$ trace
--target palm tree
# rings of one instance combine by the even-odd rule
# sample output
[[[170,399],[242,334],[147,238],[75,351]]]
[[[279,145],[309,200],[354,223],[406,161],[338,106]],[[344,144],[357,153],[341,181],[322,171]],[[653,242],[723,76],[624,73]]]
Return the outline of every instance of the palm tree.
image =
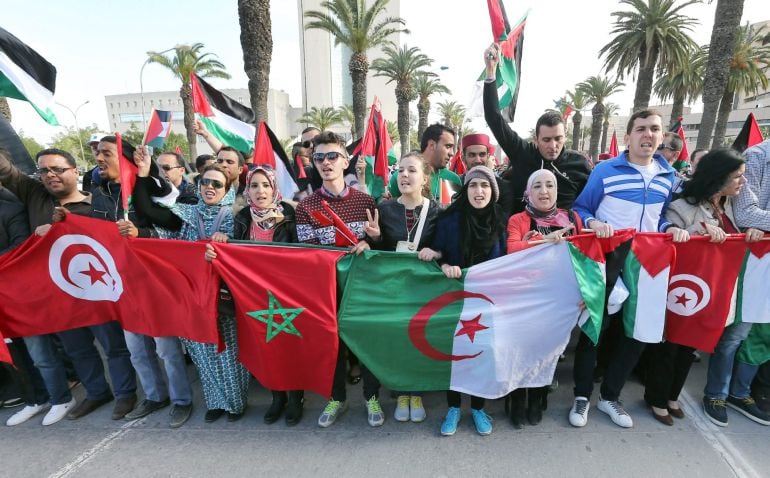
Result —
[[[616,104],[611,102],[607,102],[604,106],[603,120],[602,127],[601,143],[600,152],[607,152],[607,145],[609,122],[610,118],[617,112],[620,110],[620,106]]]
[[[439,109],[439,113],[442,118],[442,123],[458,132],[463,122],[465,114],[465,108],[457,102],[447,100],[442,102],[436,103]]]
[[[604,109],[605,109],[604,102],[609,96],[622,90],[624,83],[609,77],[597,76],[592,76],[578,84],[576,88],[581,91],[586,96],[589,103],[594,103],[592,110],[591,137],[589,152],[590,156],[594,160],[598,159],[600,137],[602,128]]]
[[[450,90],[439,81],[434,75],[420,73],[414,78],[413,86],[418,96],[417,108],[419,121],[418,120],[417,139],[421,138],[423,133],[428,125],[428,117],[430,110],[430,96],[434,94],[451,94]]]
[[[367,76],[369,64],[366,52],[371,48],[383,45],[392,33],[409,33],[404,27],[405,21],[398,17],[382,17],[389,0],[373,0],[367,8],[367,0],[326,0],[321,2],[321,11],[305,11],[305,18],[312,19],[305,25],[306,29],[318,29],[328,32],[334,37],[335,45],[341,44],[348,47],[352,54],[348,66],[352,82],[353,109],[355,113],[355,137],[362,137],[364,133],[367,107]]]
[[[386,127],[388,134],[391,139],[399,136],[399,132],[398,128],[397,123],[389,120],[386,120]],[[404,151],[402,150],[401,154],[405,154],[403,153],[410,151],[408,150]]]
[[[422,68],[429,67],[434,61],[415,47],[409,47],[405,44],[402,48],[392,43],[388,43],[382,49],[385,57],[373,60],[371,67],[376,71],[375,76],[384,77],[388,79],[387,83],[395,82],[395,93],[397,104],[397,121],[402,151],[409,151],[409,103],[418,98],[412,82],[419,72],[425,75],[433,74],[422,70]]]
[[[354,141],[356,139],[355,132],[355,116],[351,105],[341,105],[337,110],[343,123],[347,123],[350,128],[351,137]]]
[[[296,122],[316,127],[323,131],[334,125],[342,123],[343,120],[339,112],[335,109],[331,107],[312,107],[310,111],[303,114]]]
[[[179,45],[174,48],[173,55],[169,57],[152,51],[146,53],[149,57],[148,62],[160,64],[172,72],[182,83],[180,90],[180,96],[183,103],[184,121],[189,147],[190,158],[197,158],[196,141],[196,136],[193,129],[194,117],[190,81],[191,74],[195,73],[202,78],[220,78],[229,79],[230,75],[224,70],[224,66],[213,53],[202,53],[205,44],[199,43],[191,45]]]
[[[620,2],[631,7],[632,11],[619,11],[611,13],[616,19],[611,33],[617,35],[600,50],[600,56],[606,55],[605,72],[616,69],[619,79],[623,79],[624,75],[631,74],[638,69],[633,111],[637,111],[647,108],[650,99],[655,69],[667,65],[678,65],[690,60],[687,53],[696,45],[687,33],[697,23],[695,19],[678,13],[684,8],[700,0],[689,0],[675,6],[675,0],[621,0]]]
[[[4,97],[0,97],[0,116],[4,117],[8,122],[10,122],[12,118],[11,110],[6,98]]]
[[[270,67],[273,46],[271,29],[270,0],[238,0],[238,13],[241,32],[240,38],[244,61],[244,71],[249,79],[248,84],[251,106],[256,116],[256,122],[268,120],[268,99]]]
[[[696,47],[695,51],[691,52],[690,60],[682,64],[676,65],[668,65],[653,86],[654,93],[663,101],[673,98],[673,103],[670,121],[670,126],[674,125],[683,114],[684,105],[685,101],[692,102],[703,92],[703,77],[705,70],[706,51],[704,47]]]
[[[770,45],[763,45],[762,41],[766,33],[763,26],[755,31],[748,23],[743,27],[739,29],[729,72],[728,81],[719,107],[712,145],[712,149],[722,146],[727,123],[732,106],[735,93],[741,91],[746,95],[755,94],[759,91],[759,87],[767,90],[769,82],[766,73],[770,66]]]
[[[582,118],[581,110],[587,106],[587,99],[582,90],[578,89],[574,91],[568,91],[566,92],[569,103],[572,106],[574,113],[572,121],[573,122],[572,139],[572,144],[576,146],[578,144],[580,135]]]
[[[736,40],[743,9],[744,0],[718,0],[715,14],[715,18],[709,47],[703,90],[703,112],[699,129],[696,149],[707,149],[711,138],[720,102],[726,89],[731,61],[733,57]]]

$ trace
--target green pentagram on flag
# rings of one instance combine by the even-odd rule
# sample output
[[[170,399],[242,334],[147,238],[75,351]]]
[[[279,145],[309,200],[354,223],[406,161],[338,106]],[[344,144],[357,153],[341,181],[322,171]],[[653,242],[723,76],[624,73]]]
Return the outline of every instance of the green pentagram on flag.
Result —
[[[267,324],[266,339],[267,344],[277,335],[283,332],[297,336],[301,338],[302,336],[292,322],[298,315],[304,311],[304,308],[283,308],[282,306],[274,296],[268,289],[268,309],[248,312],[247,315],[261,322]],[[275,320],[276,316],[281,316],[282,322],[278,324]]]

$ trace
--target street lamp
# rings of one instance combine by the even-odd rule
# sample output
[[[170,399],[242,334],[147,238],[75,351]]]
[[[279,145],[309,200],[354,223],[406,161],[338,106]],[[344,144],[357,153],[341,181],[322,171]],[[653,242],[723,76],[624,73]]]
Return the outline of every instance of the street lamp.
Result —
[[[81,160],[85,161],[85,157],[84,148],[77,119],[77,114],[80,108],[84,106],[90,102],[90,100],[86,100],[73,111],[72,109],[65,105],[57,102],[56,104],[66,109],[73,115],[75,124],[76,131],[81,151]]]
[[[150,53],[154,54],[161,55],[174,50],[181,48],[185,48],[189,49],[190,45],[180,44],[175,45],[175,46],[159,52],[148,52],[148,58],[144,62],[140,70],[140,89],[141,109],[143,129],[143,133],[147,130],[146,122],[144,105],[143,86],[143,72],[145,67],[150,61]]]

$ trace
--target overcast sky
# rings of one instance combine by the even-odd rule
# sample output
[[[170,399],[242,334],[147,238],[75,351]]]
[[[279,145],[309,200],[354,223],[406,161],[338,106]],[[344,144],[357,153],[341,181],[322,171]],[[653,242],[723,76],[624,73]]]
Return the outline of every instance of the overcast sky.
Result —
[[[77,115],[81,127],[95,123],[103,129],[108,128],[104,95],[139,92],[139,72],[149,50],[159,51],[180,43],[203,42],[207,51],[216,53],[232,75],[232,80],[212,80],[217,88],[245,88],[247,81],[243,69],[236,0],[213,2],[208,0],[107,2],[88,0],[66,2],[49,0],[4,0],[1,25],[37,51],[57,67],[58,75],[55,99],[73,109],[88,100]],[[603,61],[598,58],[598,52],[611,38],[612,12],[624,7],[614,0],[577,1],[573,0],[506,0],[505,4],[510,22],[514,23],[529,9],[525,38],[520,95],[514,128],[526,135],[544,109],[553,107],[553,100],[589,76],[602,73]],[[408,0],[401,2],[401,14],[412,34],[402,36],[402,43],[417,46],[446,70],[440,72],[441,80],[452,90],[451,98],[463,104],[468,102],[474,81],[483,68],[482,50],[492,41],[486,0]],[[272,1],[273,40],[274,46],[271,67],[271,87],[289,92],[291,106],[301,106],[297,3],[292,0]],[[28,104],[9,99],[14,116],[13,126],[45,143],[61,129],[45,124]],[[697,43],[709,43],[716,2],[686,7],[683,12],[700,21],[691,34]],[[144,74],[144,91],[179,90],[178,82],[159,65],[147,65]],[[745,0],[743,21],[757,22],[770,19],[767,0]],[[628,78],[626,90],[610,99],[627,111],[632,106],[634,85]],[[59,107],[56,112],[61,124],[73,125],[72,114]],[[473,125],[480,129],[484,123],[478,122]]]

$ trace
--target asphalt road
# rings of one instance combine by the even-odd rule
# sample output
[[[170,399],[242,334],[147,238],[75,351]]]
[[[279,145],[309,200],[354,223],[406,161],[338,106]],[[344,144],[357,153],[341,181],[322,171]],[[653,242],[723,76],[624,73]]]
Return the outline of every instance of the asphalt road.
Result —
[[[687,418],[668,428],[654,420],[642,400],[642,385],[630,380],[623,393],[624,404],[636,423],[632,429],[617,428],[607,416],[592,406],[587,427],[576,430],[568,424],[567,413],[571,403],[571,355],[558,367],[557,376],[562,385],[549,396],[549,406],[540,425],[515,431],[504,416],[502,400],[488,401],[486,409],[494,419],[494,434],[484,437],[475,434],[466,398],[463,403],[464,415],[455,437],[440,437],[439,430],[446,408],[444,393],[428,393],[424,399],[429,418],[422,424],[398,423],[391,417],[396,401],[383,389],[382,405],[388,414],[384,426],[376,429],[368,427],[360,384],[348,388],[350,408],[330,429],[320,429],[315,422],[326,400],[310,393],[306,400],[305,416],[300,424],[289,429],[282,421],[266,426],[261,419],[270,402],[270,394],[253,382],[246,416],[238,422],[203,423],[205,409],[194,369],[189,370],[196,383],[195,410],[190,420],[181,429],[169,430],[165,410],[132,422],[110,420],[111,404],[78,421],[64,420],[47,428],[40,425],[41,415],[17,427],[0,426],[0,477],[86,477],[309,476],[316,477],[335,476],[516,476],[731,477],[770,477],[770,428],[756,424],[734,412],[729,412],[730,427],[720,429],[704,419],[700,404],[705,376],[705,363],[695,364],[681,399]],[[14,410],[2,409],[0,419],[4,423]],[[82,387],[77,387],[75,396],[82,398]]]

